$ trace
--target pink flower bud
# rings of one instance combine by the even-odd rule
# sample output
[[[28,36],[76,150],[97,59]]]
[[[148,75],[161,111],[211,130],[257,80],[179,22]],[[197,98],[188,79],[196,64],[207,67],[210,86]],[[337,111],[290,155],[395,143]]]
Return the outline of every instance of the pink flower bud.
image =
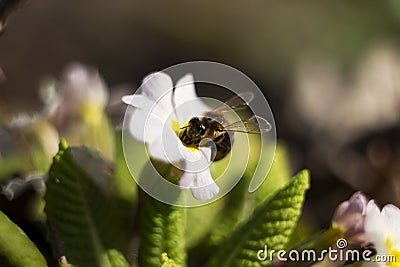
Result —
[[[337,208],[334,214],[332,221],[332,228],[339,228],[343,233],[343,237],[351,241],[356,242],[365,243],[366,241],[364,225],[365,225],[365,219],[367,202],[367,198],[360,192],[356,192],[350,199],[341,203]]]

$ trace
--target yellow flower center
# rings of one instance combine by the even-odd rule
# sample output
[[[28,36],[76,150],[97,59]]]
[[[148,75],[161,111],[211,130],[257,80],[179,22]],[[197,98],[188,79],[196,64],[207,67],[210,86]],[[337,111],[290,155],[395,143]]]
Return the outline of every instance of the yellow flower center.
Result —
[[[80,113],[80,117],[81,115],[85,122],[91,125],[98,125],[101,121],[103,114],[103,106],[89,103],[84,103],[86,104],[82,104],[79,111]]]
[[[179,124],[176,120],[172,120],[171,127],[174,132],[175,132],[179,139],[182,139],[182,133],[183,135],[182,129],[184,127],[188,126],[188,124],[187,123],[182,126],[182,128],[181,128]],[[186,145],[183,141],[182,143],[183,145],[193,152],[197,151],[198,150],[197,147],[191,146]]]
[[[400,267],[400,251],[398,247],[397,248],[393,246],[393,243],[391,239],[389,238],[387,238],[386,243],[388,253],[387,258],[388,258],[388,262],[386,262],[386,266],[391,267]]]
[[[173,131],[177,134],[178,137],[179,135],[179,133],[181,129],[180,130],[180,126],[179,124],[176,120],[172,120],[171,127]]]

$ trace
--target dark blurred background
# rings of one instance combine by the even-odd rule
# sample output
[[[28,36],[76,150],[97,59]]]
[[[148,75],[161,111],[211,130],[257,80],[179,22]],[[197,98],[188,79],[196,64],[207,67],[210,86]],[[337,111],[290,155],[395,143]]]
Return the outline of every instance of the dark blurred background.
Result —
[[[15,112],[41,109],[38,91],[42,80],[48,76],[59,77],[65,65],[72,61],[78,61],[98,68],[111,90],[122,84],[129,84],[133,90],[146,74],[182,62],[194,60],[209,60],[228,64],[244,72],[262,89],[274,112],[279,139],[288,146],[293,172],[303,168],[311,168],[312,186],[306,204],[306,213],[319,224],[327,225],[336,205],[357,190],[362,190],[382,204],[390,202],[400,205],[400,48],[400,1],[293,1],[289,4],[281,1],[164,1],[160,0],[140,1],[115,0],[111,1],[98,0],[76,1],[39,0],[28,1],[10,16],[6,30],[0,38],[0,66],[6,78],[0,83],[0,118],[6,123]]]

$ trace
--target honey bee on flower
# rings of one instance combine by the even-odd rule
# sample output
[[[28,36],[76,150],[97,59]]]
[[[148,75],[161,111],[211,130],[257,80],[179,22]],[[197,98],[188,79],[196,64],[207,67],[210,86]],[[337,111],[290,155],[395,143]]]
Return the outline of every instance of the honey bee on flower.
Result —
[[[212,162],[223,158],[230,152],[233,140],[233,132],[252,133],[260,133],[269,131],[272,127],[267,120],[254,115],[249,118],[230,123],[226,120],[224,113],[229,110],[239,110],[245,108],[254,96],[250,93],[239,94],[215,109],[208,107],[196,94],[192,75],[188,74],[181,78],[174,87],[170,76],[162,72],[149,74],[143,81],[141,94],[128,95],[122,98],[123,102],[136,108],[131,117],[129,127],[131,135],[136,139],[146,143],[148,152],[152,158],[166,162],[183,162],[183,174],[179,181],[180,189],[191,189],[193,196],[200,200],[208,200],[218,194],[219,188],[211,176],[209,167]]]

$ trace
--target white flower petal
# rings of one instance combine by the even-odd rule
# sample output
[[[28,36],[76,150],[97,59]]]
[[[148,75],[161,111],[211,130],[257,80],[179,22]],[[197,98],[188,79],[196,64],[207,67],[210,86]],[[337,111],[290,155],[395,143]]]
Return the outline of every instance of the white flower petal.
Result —
[[[151,109],[153,105],[152,101],[142,95],[138,94],[133,94],[135,95],[130,95],[124,96],[122,97],[122,101],[126,104],[142,109],[147,110],[151,110]]]
[[[191,152],[185,155],[186,164],[185,165],[185,171],[187,172],[198,173],[205,170],[209,168],[211,157],[211,148],[202,147],[197,150],[193,151],[189,151]]]
[[[102,78],[99,74],[97,70],[77,62],[68,65],[65,70],[62,76],[62,80],[60,84],[60,92],[68,103],[69,104],[74,105],[78,103],[88,103],[96,105],[105,106],[107,103],[109,97],[109,93],[107,87]]]
[[[396,247],[400,248],[400,228],[399,224],[400,220],[400,209],[394,205],[389,204],[385,206],[384,206],[382,210],[381,216],[385,223],[386,234],[392,241]]]
[[[187,74],[180,79],[178,80],[174,94],[175,94],[175,102],[178,106],[185,102],[189,100],[195,99],[197,98],[197,94],[196,94],[193,76],[192,74]]]
[[[179,182],[181,189],[191,189],[194,197],[199,200],[208,200],[215,196],[219,192],[219,188],[213,179],[210,172],[209,166],[210,162],[211,150],[212,149],[203,147],[195,153],[191,152],[190,161],[186,160],[185,172],[181,178]]]
[[[172,123],[175,119],[179,119],[180,125],[187,122],[191,117],[198,116],[211,109],[199,99],[196,94],[192,75],[186,75],[178,81],[176,90],[174,92],[171,77],[161,72],[148,75],[143,81],[141,88],[141,95],[131,95],[123,97],[122,101],[139,109],[133,112],[129,127],[132,134],[135,138],[146,142],[150,157],[160,160],[172,163],[177,161],[184,160],[185,166],[185,171],[179,182],[181,189],[191,189],[194,197],[200,200],[207,200],[215,196],[219,192],[219,188],[212,178],[209,168],[212,150],[204,147],[194,151],[184,146],[173,129]],[[175,98],[172,100],[173,92]],[[175,106],[179,109],[174,110]]]
[[[188,74],[179,79],[177,83],[174,94],[174,98],[178,113],[178,120],[181,125],[187,122],[190,118],[201,115],[205,112],[211,109],[200,99],[198,97],[196,93],[194,82],[192,74]]]
[[[376,204],[374,200],[370,200],[367,205],[366,214],[365,229],[367,232],[374,233],[381,233],[382,227],[384,226],[380,215],[380,211]]]
[[[179,185],[181,189],[190,189],[193,185],[195,177],[196,179],[197,174],[195,173],[185,172],[182,176],[179,181]]]
[[[196,177],[193,181],[193,185],[191,189],[193,195],[196,199],[204,201],[213,198],[219,192],[219,188],[215,182],[212,177],[209,169],[206,169],[205,171],[198,173]]]
[[[179,183],[182,189],[188,189],[193,185],[198,173],[205,171],[209,167],[210,163],[211,149],[207,148],[201,148],[198,150],[192,151],[184,147],[187,151],[183,151],[185,162],[184,171],[185,171],[180,180]]]
[[[155,140],[148,145],[148,151],[151,157],[170,163],[178,161],[184,158],[184,154],[187,149],[181,142],[174,132],[172,130],[170,126],[166,125],[158,129],[160,136]]]
[[[140,141],[148,143],[158,139],[161,134],[160,129],[162,129],[162,121],[158,117],[151,115],[146,111],[138,109],[133,112],[129,121],[129,129],[132,136],[136,139]]]
[[[161,138],[157,138],[152,142],[148,144],[148,152],[151,158],[152,158],[166,162],[170,162],[169,161],[165,154],[163,147],[163,142]]]
[[[158,72],[147,75],[144,79],[141,86],[142,91],[142,95],[158,105],[167,113],[167,115],[173,111],[172,98],[173,85],[171,77],[169,75],[162,72]]]
[[[366,234],[369,239],[375,246],[379,254],[383,255],[383,254],[387,255],[387,250],[385,242],[386,241],[385,232],[385,224],[382,219],[381,214],[379,209],[375,203],[374,200],[370,200],[367,206],[366,212],[365,225],[365,230]]]

